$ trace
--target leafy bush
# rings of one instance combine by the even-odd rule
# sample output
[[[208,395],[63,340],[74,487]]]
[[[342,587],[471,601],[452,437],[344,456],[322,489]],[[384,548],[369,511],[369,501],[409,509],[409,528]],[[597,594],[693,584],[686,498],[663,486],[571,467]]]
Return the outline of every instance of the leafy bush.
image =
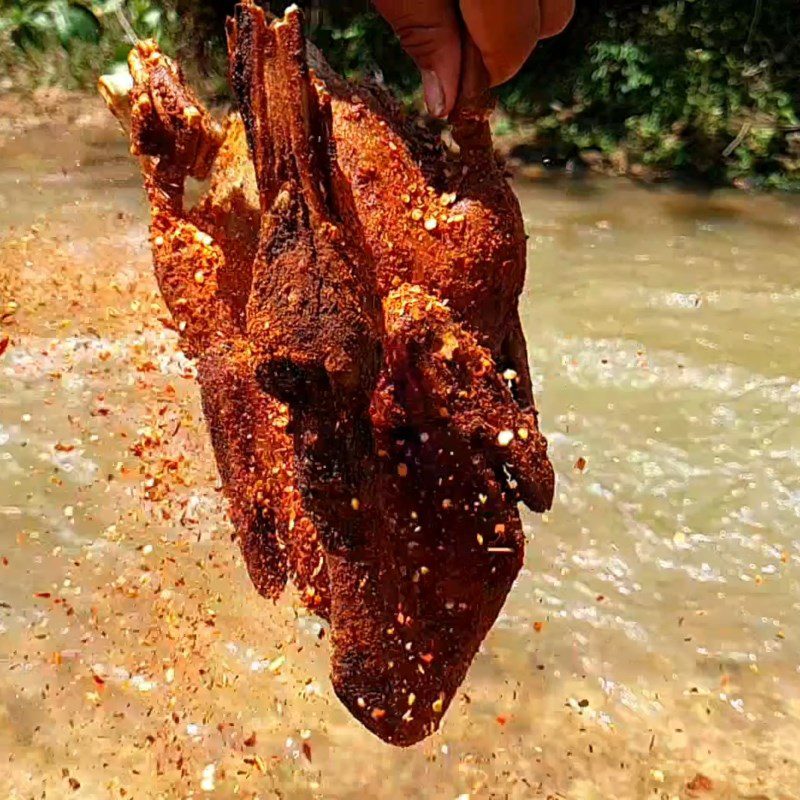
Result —
[[[99,72],[122,66],[131,46],[131,36],[158,38],[169,42],[174,36],[177,28],[177,15],[173,9],[151,0],[24,0],[0,0],[0,73],[6,72],[13,77],[14,88],[29,88],[44,84],[57,84],[70,88],[89,88],[94,86]]]
[[[374,13],[344,13],[341,8],[312,21],[310,35],[334,68],[347,77],[369,77],[378,75],[402,97],[409,97],[419,89],[419,78],[412,62],[405,54],[387,23]]]
[[[77,41],[98,43],[100,36],[101,28],[99,20],[88,6],[66,0],[32,0],[23,4],[3,4],[8,6],[0,22],[0,31],[7,30],[13,43],[23,50],[44,49],[51,38],[55,37],[63,48],[68,48]]]
[[[800,181],[797,144],[800,110],[800,25],[794,0],[754,0],[673,0],[645,5],[628,3],[622,10],[611,8],[592,16],[589,46],[577,53],[575,39],[558,53],[558,42],[548,43],[515,84],[503,91],[507,106],[514,114],[535,117],[539,143],[567,157],[583,149],[596,149],[608,157],[622,150],[628,160],[660,170],[688,172],[717,182],[747,177],[763,185],[789,187]]]

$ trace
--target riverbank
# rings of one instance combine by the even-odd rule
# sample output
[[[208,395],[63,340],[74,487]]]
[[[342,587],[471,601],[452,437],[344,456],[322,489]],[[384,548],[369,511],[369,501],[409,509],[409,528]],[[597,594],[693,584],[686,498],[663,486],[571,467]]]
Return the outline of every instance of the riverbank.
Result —
[[[24,136],[27,132],[46,127],[65,128],[109,128],[108,112],[99,96],[88,92],[71,91],[55,87],[43,87],[36,90],[24,93],[10,92],[0,93],[0,143],[7,143],[16,137]]]
[[[537,140],[537,134],[533,126],[519,121],[512,123],[506,114],[500,111],[495,114],[493,125],[496,150],[506,164],[510,174],[526,180],[550,179],[560,175],[576,177],[591,174],[613,177],[622,177],[644,183],[687,182],[686,175],[665,169],[659,169],[630,159],[623,149],[607,154],[592,148],[578,151],[567,159]],[[91,92],[67,90],[55,87],[44,87],[25,93],[0,91],[0,143],[22,136],[27,132],[52,126],[87,131],[109,132],[117,129],[98,95]],[[755,181],[741,177],[733,181],[734,188],[751,191],[763,188]],[[713,188],[711,184],[695,176],[688,181],[691,186]],[[220,106],[219,116],[223,115],[225,106]]]

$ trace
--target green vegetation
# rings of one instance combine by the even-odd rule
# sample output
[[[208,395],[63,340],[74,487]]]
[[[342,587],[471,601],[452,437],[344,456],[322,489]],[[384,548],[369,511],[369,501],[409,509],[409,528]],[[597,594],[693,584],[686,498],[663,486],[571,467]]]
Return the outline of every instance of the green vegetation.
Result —
[[[738,182],[781,188],[800,188],[800,21],[795,0],[655,0],[648,4],[626,0],[579,0],[577,17],[564,35],[541,45],[525,70],[499,94],[507,115],[504,126],[525,130],[531,149],[559,160],[579,158],[616,169],[652,175],[686,173],[715,183]],[[221,92],[224,81],[222,19],[233,3],[180,0],[0,0],[0,74],[11,75],[15,88],[56,83],[72,88],[93,86],[97,72],[123,60],[129,46],[122,19],[127,19],[138,36],[155,36],[218,79],[213,89]],[[365,2],[329,2],[311,2],[317,9],[310,14],[312,35],[336,68],[352,76],[379,72],[399,93],[410,97],[418,87],[415,71],[382,21],[364,9]]]
[[[0,0],[0,74],[9,76],[4,87],[24,91],[41,86],[56,85],[70,89],[86,89],[94,86],[99,72],[122,66],[131,45],[129,35],[132,30],[142,37],[156,37],[168,43],[173,42],[177,28],[176,9],[148,0],[99,0],[95,2],[76,0]]]
[[[579,150],[596,149],[605,158],[618,158],[659,170],[687,172],[719,183],[745,178],[761,185],[787,188],[800,186],[800,20],[794,0],[673,0],[645,5],[628,3],[583,16],[565,43],[547,42],[526,73],[503,93],[506,104],[517,115],[535,117],[536,137],[565,157]]]

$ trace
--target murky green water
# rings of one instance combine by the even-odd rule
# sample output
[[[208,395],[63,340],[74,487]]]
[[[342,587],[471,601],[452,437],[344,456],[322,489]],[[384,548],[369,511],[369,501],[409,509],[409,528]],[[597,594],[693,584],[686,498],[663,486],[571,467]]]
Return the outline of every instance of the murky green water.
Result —
[[[797,631],[800,500],[800,203],[724,192],[704,195],[598,179],[518,185],[531,236],[524,316],[541,414],[559,476],[558,503],[545,520],[529,516],[530,545],[525,569],[438,735],[410,751],[393,750],[365,733],[339,706],[326,679],[327,641],[288,596],[277,608],[256,597],[229,537],[189,363],[178,355],[149,271],[144,208],[136,174],[113,130],[89,125],[64,134],[43,129],[0,145],[0,291],[10,347],[0,361],[0,780],[0,797],[495,798],[800,797],[800,644]]]

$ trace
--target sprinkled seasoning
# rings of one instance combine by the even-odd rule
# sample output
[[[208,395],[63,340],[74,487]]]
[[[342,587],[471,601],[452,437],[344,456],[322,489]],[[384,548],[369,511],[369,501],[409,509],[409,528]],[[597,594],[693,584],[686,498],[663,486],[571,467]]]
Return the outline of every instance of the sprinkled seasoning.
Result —
[[[500,432],[497,437],[497,443],[502,447],[506,447],[513,441],[514,437],[514,431],[506,429]]]

